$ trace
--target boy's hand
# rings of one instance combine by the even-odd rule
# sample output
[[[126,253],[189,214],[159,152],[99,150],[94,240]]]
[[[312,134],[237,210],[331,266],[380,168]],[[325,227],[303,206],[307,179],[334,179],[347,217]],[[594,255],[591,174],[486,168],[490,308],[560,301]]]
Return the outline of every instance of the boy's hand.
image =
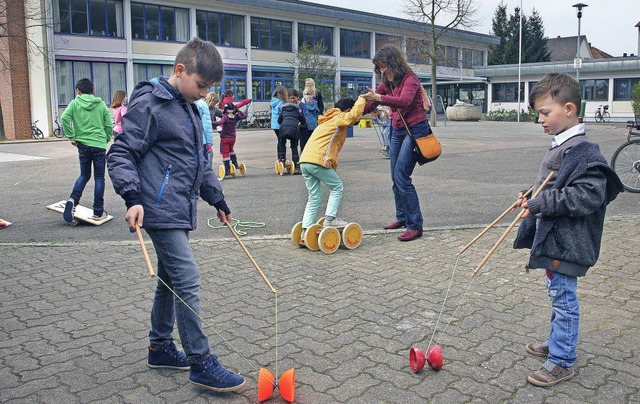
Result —
[[[125,217],[125,221],[128,223],[130,231],[133,232],[136,230],[136,224],[141,227],[143,226],[144,209],[142,205],[135,205],[127,210]]]
[[[525,211],[521,217],[521,218],[525,218],[529,216],[530,213],[528,209],[528,202],[527,204],[528,199],[525,197],[523,192],[519,192],[518,198],[516,202],[516,207],[520,207]]]
[[[217,216],[222,223],[231,223],[232,218],[231,213],[227,214],[223,211],[224,210],[219,209],[217,211]]]
[[[77,143],[78,145],[77,141],[73,140],[71,140],[71,143],[72,145],[77,147]]]

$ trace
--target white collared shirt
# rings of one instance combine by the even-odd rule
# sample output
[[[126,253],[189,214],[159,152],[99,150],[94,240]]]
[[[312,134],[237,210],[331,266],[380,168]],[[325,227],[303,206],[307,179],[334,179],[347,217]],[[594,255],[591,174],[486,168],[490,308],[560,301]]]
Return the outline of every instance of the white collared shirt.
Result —
[[[572,127],[557,135],[553,137],[551,144],[551,148],[554,148],[563,144],[564,142],[577,135],[585,135],[585,128],[584,123],[580,123]]]

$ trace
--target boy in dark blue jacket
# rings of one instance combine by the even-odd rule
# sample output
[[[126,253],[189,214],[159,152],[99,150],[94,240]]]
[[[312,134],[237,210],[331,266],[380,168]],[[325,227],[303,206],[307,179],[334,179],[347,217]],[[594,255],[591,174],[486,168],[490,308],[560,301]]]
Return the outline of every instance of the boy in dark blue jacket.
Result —
[[[162,77],[139,83],[131,94],[128,112],[123,121],[123,133],[112,146],[108,154],[108,168],[115,190],[124,199],[128,209],[125,218],[132,231],[138,226],[143,227],[152,240],[158,259],[157,275],[193,310],[200,312],[199,286],[200,276],[189,242],[189,232],[196,228],[197,202],[200,197],[216,208],[218,217],[223,222],[231,220],[231,213],[225,201],[219,182],[208,165],[203,146],[203,128],[195,101],[206,96],[208,88],[223,78],[223,62],[213,43],[194,38],[177,53],[171,78]],[[190,382],[215,391],[224,392],[237,390],[245,383],[242,377],[226,370],[212,353],[198,317],[174,298],[172,292],[159,281],[157,285],[151,315],[150,344],[148,350],[148,366],[152,368],[170,368],[190,371]],[[176,321],[184,352],[178,351],[173,341],[172,332]]]
[[[575,376],[574,364],[576,357],[579,323],[579,307],[577,293],[577,278],[585,275],[587,271],[598,259],[607,204],[616,198],[623,186],[616,174],[608,165],[597,145],[586,140],[584,124],[579,123],[578,113],[581,101],[579,84],[567,74],[547,74],[533,89],[529,105],[539,113],[539,121],[546,132],[553,137],[550,148],[543,159],[535,184],[536,191],[552,171],[556,172],[555,180],[549,181],[541,193],[535,198],[528,200],[521,196],[517,203],[526,210],[513,248],[531,248],[528,267],[545,269],[546,283],[552,306],[550,333],[545,341],[531,343],[526,346],[527,352],[535,356],[545,357],[546,361],[541,368],[528,376],[528,381],[532,384],[543,387],[552,386]]]

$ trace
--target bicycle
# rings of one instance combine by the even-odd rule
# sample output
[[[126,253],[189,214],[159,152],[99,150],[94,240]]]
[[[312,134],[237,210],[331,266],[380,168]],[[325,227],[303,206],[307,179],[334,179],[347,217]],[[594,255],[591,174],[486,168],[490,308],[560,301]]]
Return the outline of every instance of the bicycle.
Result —
[[[608,111],[609,106],[607,105],[600,105],[596,111],[595,114],[595,122],[609,122],[610,118],[610,115]]]
[[[56,128],[55,128],[53,133],[56,138],[62,138],[65,136],[64,131],[59,121],[58,116],[55,117],[54,123],[56,124]]]
[[[30,128],[32,135],[34,139],[42,139],[44,138],[44,134],[43,133],[37,126],[37,122],[39,122],[39,120],[37,120],[30,124]]]
[[[267,110],[263,111],[256,111],[254,115],[256,125],[261,128],[270,128],[271,124],[271,111]]]
[[[238,121],[236,125],[236,128],[243,129],[247,129],[253,127],[254,121],[254,114],[250,112],[249,111],[249,106],[248,104],[245,108],[244,113],[247,117],[244,119]]]
[[[615,151],[611,160],[611,166],[621,180],[626,191],[634,193],[640,193],[640,117],[636,116],[635,121],[628,121],[627,126],[629,130],[627,138],[627,142],[623,144]],[[638,139],[633,138],[638,137]]]

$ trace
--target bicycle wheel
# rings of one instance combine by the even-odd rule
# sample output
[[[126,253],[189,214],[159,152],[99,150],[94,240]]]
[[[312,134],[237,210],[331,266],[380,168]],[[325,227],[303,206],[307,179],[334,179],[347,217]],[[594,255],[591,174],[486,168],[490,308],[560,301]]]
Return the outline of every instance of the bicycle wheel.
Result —
[[[608,112],[604,112],[602,116],[603,121],[605,122],[609,122],[610,120],[610,114]]]
[[[63,138],[64,136],[62,129],[58,128],[54,130],[54,136],[57,138]]]
[[[598,123],[602,121],[602,116],[600,112],[598,110],[595,114],[595,122]]]
[[[634,140],[622,144],[614,153],[611,162],[611,166],[622,182],[626,191],[634,193],[640,193],[640,140]]]
[[[44,137],[44,135],[42,131],[38,128],[36,128],[36,133],[37,139],[43,139]]]

